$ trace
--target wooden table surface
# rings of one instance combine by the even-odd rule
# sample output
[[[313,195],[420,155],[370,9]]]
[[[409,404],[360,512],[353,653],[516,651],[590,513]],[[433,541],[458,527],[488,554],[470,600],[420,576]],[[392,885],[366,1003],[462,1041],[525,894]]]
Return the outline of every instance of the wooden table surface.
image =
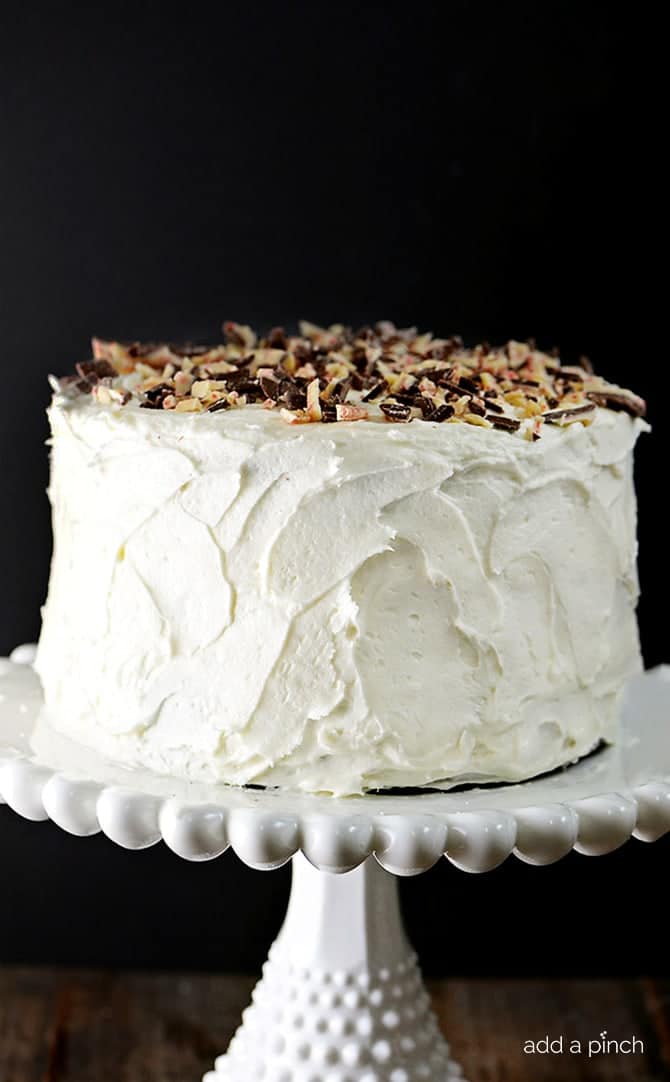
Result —
[[[0,970],[0,1082],[197,1082],[226,1046],[254,984],[253,978],[238,976],[122,973],[6,968]],[[429,983],[435,1009],[470,1082],[668,1082],[670,1078],[670,981],[450,980]],[[636,1055],[530,1054],[524,1051],[524,1042],[546,1036],[581,1041],[584,1047],[605,1028],[612,1039],[639,1038],[645,1051]]]

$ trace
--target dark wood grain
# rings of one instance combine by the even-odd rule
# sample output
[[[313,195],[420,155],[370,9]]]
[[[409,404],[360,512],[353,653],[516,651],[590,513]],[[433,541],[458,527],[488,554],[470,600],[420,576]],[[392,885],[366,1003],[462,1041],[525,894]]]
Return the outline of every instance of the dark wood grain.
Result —
[[[432,984],[430,988],[441,1027],[450,1040],[454,1057],[463,1065],[470,1082],[668,1082],[670,1078],[670,1048],[667,1041],[670,1024],[670,982],[595,980],[508,981],[457,980]],[[590,1039],[596,1039],[604,1029],[614,1040],[637,1037],[644,1043],[644,1054],[626,1055],[548,1054],[525,1054],[524,1042],[563,1036],[566,1049],[573,1038],[586,1050]]]
[[[196,1082],[225,1048],[248,1001],[254,980],[247,977],[199,975],[111,973],[10,968],[0,969],[0,1082]],[[430,989],[439,1019],[470,1082],[666,1082],[670,1077],[670,981],[567,981],[454,980],[431,982]],[[523,1043],[546,1036],[579,1039],[585,1046],[604,1029],[615,1039],[636,1036],[645,1043],[643,1055],[527,1055]]]

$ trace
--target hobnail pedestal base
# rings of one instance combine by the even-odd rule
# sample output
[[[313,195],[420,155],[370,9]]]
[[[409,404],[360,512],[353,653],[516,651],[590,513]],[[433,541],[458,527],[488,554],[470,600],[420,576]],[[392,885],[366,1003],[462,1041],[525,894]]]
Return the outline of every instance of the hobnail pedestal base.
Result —
[[[398,902],[396,880],[371,858],[355,870],[339,875],[315,870],[301,854],[293,857],[293,883],[286,920],[274,944],[241,1024],[228,1049],[202,1082],[451,1082],[464,1082],[461,1068],[451,1060],[449,1046],[441,1035],[416,960],[403,931]]]

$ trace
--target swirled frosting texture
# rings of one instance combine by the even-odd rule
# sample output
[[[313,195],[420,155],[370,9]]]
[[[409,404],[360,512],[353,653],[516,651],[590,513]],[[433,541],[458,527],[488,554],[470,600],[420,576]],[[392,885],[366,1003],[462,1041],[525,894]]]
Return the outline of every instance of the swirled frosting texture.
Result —
[[[592,424],[549,429],[538,444],[468,425],[357,423],[293,428],[260,407],[206,417],[108,406],[56,397],[51,408],[54,554],[37,660],[51,725],[116,759],[195,779],[283,786],[348,795],[376,787],[425,785],[442,780],[521,780],[572,760],[613,735],[620,693],[626,678],[640,667],[636,620],[637,579],[632,449],[643,422],[600,408]]]

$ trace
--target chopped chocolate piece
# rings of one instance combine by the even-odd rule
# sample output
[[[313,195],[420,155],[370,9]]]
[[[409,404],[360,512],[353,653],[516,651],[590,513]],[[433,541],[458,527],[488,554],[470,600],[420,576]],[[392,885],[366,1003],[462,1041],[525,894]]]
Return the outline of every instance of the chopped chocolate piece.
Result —
[[[380,409],[387,420],[405,422],[410,419],[411,411],[410,406],[402,403],[397,403],[390,400],[386,400],[380,404]]]
[[[427,396],[422,395],[417,399],[417,403],[421,411],[424,419],[434,419],[433,415],[437,412],[437,408],[434,400]]]
[[[449,419],[454,415],[455,411],[454,407],[449,403],[444,403],[437,408],[434,413],[428,416],[428,420],[436,422],[442,422]]]
[[[487,405],[482,400],[473,397],[470,401],[468,406],[470,413],[484,417],[486,414]]]
[[[337,421],[337,413],[336,404],[329,402],[321,402],[321,423],[332,423]]]
[[[244,378],[235,384],[235,389],[238,393],[247,397],[248,401],[255,401],[263,396],[259,379],[254,379]]]
[[[274,327],[269,333],[267,337],[267,343],[268,347],[278,349],[286,349],[288,344],[286,332],[283,327]]]
[[[170,343],[168,347],[170,351],[178,356],[187,357],[201,356],[209,352],[212,347],[190,343],[176,344]]]
[[[588,374],[581,366],[569,365],[561,364],[560,374],[563,379],[574,381],[583,382],[584,376]]]
[[[603,391],[599,392],[587,392],[587,397],[596,405],[618,411],[624,411],[635,417],[644,417],[646,414],[646,404],[644,400],[633,394],[626,394],[618,392]]]
[[[94,384],[99,380],[108,377],[114,377],[118,374],[109,362],[103,359],[80,362],[75,365],[75,369],[82,381]]]
[[[442,370],[430,370],[427,374],[429,378],[435,378],[437,382],[440,386],[446,386],[450,383],[454,370],[453,366]],[[451,385],[455,387],[459,390],[457,383]],[[436,371],[436,376],[433,375],[433,371]]]
[[[296,359],[304,363],[311,360],[313,354],[312,345],[308,342],[297,342],[293,348],[293,352]]]
[[[486,419],[490,421],[494,428],[510,431],[517,431],[520,426],[520,421],[514,418],[508,416],[495,413],[485,415]]]
[[[207,407],[207,412],[216,412],[224,410],[230,408],[230,402],[225,398],[216,399],[212,404]]]
[[[223,325],[223,331],[227,342],[239,347],[248,349],[253,348],[256,342],[256,336],[250,327],[236,323],[232,321],[226,321]]]
[[[139,342],[133,342],[125,347],[129,356],[134,357],[144,358],[153,353],[161,348],[160,344],[155,342],[147,342],[143,343]]]
[[[383,394],[387,386],[386,381],[380,380],[371,386],[369,390],[362,396],[362,401],[366,402],[374,399]]]
[[[242,382],[249,379],[249,373],[246,366],[232,372],[219,374],[219,378],[232,388],[237,389]]]
[[[285,396],[291,389],[295,387],[295,383],[291,377],[283,376],[280,380],[279,394],[280,398]]]
[[[545,413],[541,415],[543,420],[547,423],[551,424],[567,422],[572,419],[592,412],[595,407],[595,403],[587,403],[587,404],[556,409]]]
[[[471,380],[465,377],[460,377],[458,381],[458,387],[473,394],[479,394],[479,386]]]
[[[151,402],[160,402],[166,395],[174,393],[174,387],[170,384],[166,382],[162,382],[150,388],[145,391],[146,398]]]
[[[347,379],[344,379],[337,384],[333,391],[332,397],[334,402],[345,402],[350,389],[353,387],[353,381],[351,377]]]
[[[426,379],[436,382],[440,376],[448,375],[447,374],[451,369],[435,368],[421,368],[421,370],[416,373],[420,381]]]
[[[259,380],[260,387],[265,396],[275,402],[278,398],[280,393],[280,383],[276,378],[268,376],[261,376]]]
[[[446,389],[451,393],[460,397],[465,393],[463,388],[457,383],[449,379],[442,378],[438,380],[438,385]]]
[[[439,344],[431,345],[429,349],[425,352],[425,357],[436,360],[443,360],[447,358],[450,352],[447,342]]]
[[[297,386],[293,385],[288,388],[282,395],[286,402],[288,409],[293,411],[306,408],[307,402],[306,392]]]
[[[493,391],[484,391],[485,401],[485,405],[486,409],[501,414],[504,412],[502,406],[492,397],[497,393]]]
[[[419,389],[417,384],[414,390],[408,390],[393,392],[389,397],[389,399],[395,401],[411,406],[414,405]]]
[[[353,364],[359,372],[363,372],[367,369],[368,363],[368,358],[366,349],[361,347],[356,347],[352,353],[351,360]]]

